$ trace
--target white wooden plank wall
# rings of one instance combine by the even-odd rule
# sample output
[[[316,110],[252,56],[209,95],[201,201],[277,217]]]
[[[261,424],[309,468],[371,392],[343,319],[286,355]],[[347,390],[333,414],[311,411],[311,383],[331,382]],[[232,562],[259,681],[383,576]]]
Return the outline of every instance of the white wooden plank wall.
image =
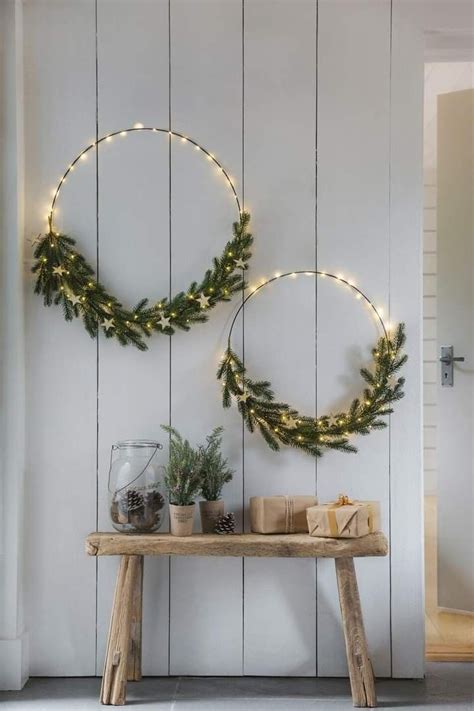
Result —
[[[128,304],[133,304],[146,295],[155,301],[168,295],[170,278],[169,265],[169,160],[167,135],[147,132],[120,137],[100,145],[98,169],[98,241],[100,274]],[[114,0],[97,4],[98,129],[100,136],[141,122],[145,126],[168,127],[168,9],[165,2]],[[101,338],[99,343],[98,404],[98,456],[99,530],[109,527],[107,484],[111,443],[122,439],[145,438],[167,441],[159,425],[169,421],[169,338],[155,337],[149,341],[149,351],[137,354],[132,348],[121,349],[114,341]],[[144,574],[144,674],[167,674],[168,668],[168,560],[147,559]],[[98,583],[98,662],[97,673],[101,673],[117,560],[99,560]]]
[[[201,4],[190,0],[175,0],[171,4],[171,127],[194,137],[223,163],[235,181],[238,193],[242,195],[242,13],[240,0],[208,0]],[[242,673],[242,561],[231,559],[171,559],[170,656],[170,674],[200,674],[237,675]],[[195,327],[193,334],[180,333],[172,339],[171,397],[171,423],[196,442],[202,442],[211,429],[220,423],[225,426],[225,452],[235,470],[234,480],[224,491],[227,510],[236,511],[241,528],[242,488],[242,445],[241,422],[234,411],[224,412],[220,400],[221,388],[215,377],[218,363],[225,348],[230,316],[241,297],[236,295],[231,305],[219,305],[205,325]],[[193,278],[204,274],[214,256],[220,254],[232,231],[232,223],[240,218],[234,196],[219,170],[198,153],[178,140],[172,143],[171,178],[172,284],[174,292],[185,289]],[[199,515],[195,520],[195,530],[200,530]]]
[[[390,6],[389,0],[366,0],[356,3],[321,0],[319,4],[318,169],[318,268],[353,279],[384,312],[388,312],[389,266]],[[349,289],[325,278],[318,285],[318,415],[332,409],[335,402],[344,406],[362,390],[359,369],[367,359],[378,335],[378,329],[368,309],[355,299]],[[322,501],[332,500],[340,491],[359,499],[374,498],[381,502],[383,529],[389,530],[389,437],[386,429],[357,440],[358,455],[344,457],[332,452],[318,462],[318,494]],[[365,623],[376,675],[390,676],[390,570],[387,558],[379,561],[369,560],[357,561],[362,604],[372,611]],[[332,561],[318,561],[318,668],[321,675],[347,675],[343,638],[340,626],[336,584]]]
[[[246,209],[250,209],[256,242],[248,278],[252,285],[278,271],[319,268],[347,274],[395,319],[405,318],[418,283],[415,271],[408,286],[400,277],[402,257],[416,265],[416,233],[400,219],[407,198],[395,189],[416,172],[416,131],[408,149],[394,148],[391,131],[393,116],[390,75],[403,94],[406,68],[417,47],[414,38],[408,56],[390,51],[405,39],[402,23],[395,44],[391,22],[401,3],[387,0],[170,0],[26,0],[25,7],[27,198],[27,238],[41,230],[50,190],[74,155],[96,136],[141,122],[184,132],[213,152],[231,173]],[[170,339],[154,336],[145,354],[104,339],[89,340],[80,323],[65,324],[56,309],[43,309],[28,280],[28,482],[28,559],[33,675],[100,674],[117,562],[85,558],[82,541],[88,530],[109,528],[107,485],[109,447],[118,439],[136,437],[165,438],[158,426],[169,421],[197,443],[220,422],[226,427],[224,449],[236,472],[225,492],[227,508],[237,513],[239,530],[249,530],[247,499],[254,494],[317,494],[324,501],[341,492],[381,500],[384,530],[390,532],[391,506],[398,521],[409,495],[416,509],[417,458],[408,463],[392,451],[416,447],[420,420],[416,407],[419,355],[414,347],[406,426],[373,434],[361,442],[358,456],[331,454],[316,462],[295,451],[271,452],[258,435],[244,434],[236,410],[222,411],[215,373],[237,298],[213,311],[209,323]],[[346,673],[333,564],[329,561],[147,559],[145,575],[144,673],[149,674],[338,676]],[[229,188],[218,173],[191,147],[161,134],[133,134],[106,144],[77,170],[61,194],[59,223],[80,239],[80,247],[94,264],[97,256],[101,278],[128,303],[185,289],[221,250],[238,215]],[[334,283],[304,276],[275,282],[249,302],[234,334],[252,377],[270,378],[278,395],[306,413],[321,413],[347,402],[360,391],[359,369],[378,334],[373,320],[348,291]],[[376,674],[417,676],[422,655],[415,643],[409,653],[392,640],[391,621],[408,613],[406,627],[421,617],[421,582],[415,574],[410,606],[397,586],[391,607],[391,581],[416,554],[398,533],[392,535],[392,560],[359,561],[360,587]],[[397,218],[400,237],[392,265],[391,210]],[[417,109],[415,93],[397,118],[409,123]],[[409,507],[407,529],[418,532],[417,511]],[[416,315],[409,324],[414,343],[420,335]],[[407,493],[393,484],[394,471],[405,482]],[[413,198],[409,217],[416,217],[418,206]]]
[[[33,278],[26,274],[27,467],[26,476],[27,605],[30,640],[30,674],[91,675],[95,673],[95,615],[96,581],[95,567],[83,554],[82,538],[96,525],[96,387],[97,369],[96,344],[87,336],[79,323],[66,324],[56,309],[45,309],[40,299],[32,293]],[[30,239],[45,229],[51,190],[55,188],[70,161],[95,135],[95,25],[93,0],[54,2],[47,0],[33,0],[24,6],[26,238]],[[96,196],[94,163],[88,160],[64,187],[58,214],[58,223],[80,237],[81,248],[93,265],[96,257]],[[73,28],[78,41],[72,41],[66,28]]]

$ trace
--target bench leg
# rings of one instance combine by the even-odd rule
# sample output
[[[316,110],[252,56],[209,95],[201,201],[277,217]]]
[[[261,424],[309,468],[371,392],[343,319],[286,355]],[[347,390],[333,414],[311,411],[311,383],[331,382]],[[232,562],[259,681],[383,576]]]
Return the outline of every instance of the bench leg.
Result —
[[[139,681],[142,677],[141,665],[142,649],[142,599],[143,595],[142,591],[143,587],[143,556],[138,556],[138,572],[136,577],[132,600],[131,637],[131,643],[129,655],[128,670],[128,681]]]
[[[377,707],[377,702],[372,667],[370,662],[364,628],[353,558],[336,558],[335,562],[340,604],[345,640],[347,658],[353,702],[354,707]]]
[[[100,700],[103,705],[124,705],[126,700],[126,686],[129,669],[132,627],[132,622],[134,611],[134,599],[141,575],[142,565],[142,556],[122,556],[116,585],[107,646]]]

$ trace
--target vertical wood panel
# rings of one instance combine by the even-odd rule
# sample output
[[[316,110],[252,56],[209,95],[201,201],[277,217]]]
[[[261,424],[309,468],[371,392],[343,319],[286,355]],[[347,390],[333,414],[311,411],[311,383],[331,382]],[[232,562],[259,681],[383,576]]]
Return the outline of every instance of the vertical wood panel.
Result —
[[[242,71],[241,59],[242,45],[241,0],[208,0],[198,3],[188,0],[171,0],[171,124],[174,129],[196,139],[219,159],[235,180],[237,190],[241,195],[242,114],[241,93]],[[231,559],[177,559],[171,559],[170,673],[175,674],[209,674],[236,675],[242,673],[242,561]],[[235,472],[233,481],[223,491],[227,510],[235,511],[239,526],[242,494],[242,443],[240,419],[234,411],[224,411],[221,404],[221,388],[216,379],[218,360],[224,350],[231,313],[241,299],[237,294],[231,304],[217,305],[206,325],[196,325],[190,333],[177,333],[172,340],[172,373],[171,422],[195,444],[202,442],[213,427],[223,423],[225,429],[223,447]],[[232,222],[239,218],[235,200],[228,185],[216,168],[190,146],[172,139],[172,293],[187,288],[193,279],[200,279],[211,263],[213,256],[219,255],[231,234]],[[195,530],[200,530],[199,514],[196,510]]]
[[[421,417],[422,387],[421,333],[422,303],[421,289],[423,177],[423,145],[422,140],[424,39],[420,30],[409,19],[410,8],[401,0],[393,0],[391,116],[391,258],[390,273],[391,295],[391,319],[406,321],[408,362],[404,374],[407,380],[406,395],[391,418],[391,497],[392,515],[391,560],[392,675],[397,678],[411,677],[419,678],[424,676],[423,490],[422,463],[421,453],[422,441]]]
[[[333,1],[319,0],[318,138],[318,268],[352,278],[387,315],[389,290],[389,168],[390,4],[387,0]],[[358,369],[371,360],[371,348],[380,334],[368,309],[353,297],[350,290],[327,278],[318,283],[318,415],[346,407],[364,388]],[[357,440],[358,454],[328,453],[318,464],[318,496],[326,502],[343,492],[360,499],[369,498],[381,501],[383,530],[389,534],[389,432],[385,430]],[[357,561],[361,599],[365,614],[366,630],[376,674],[390,676],[390,571],[388,559]],[[330,561],[319,561],[318,566],[318,669],[321,676],[338,676],[347,674],[333,566]]]
[[[143,132],[115,138],[111,143],[102,143],[99,149],[99,267],[103,282],[131,307],[142,297],[149,297],[152,303],[167,295],[169,290],[169,163],[167,134]],[[132,3],[127,0],[98,0],[98,122],[100,135],[142,122],[146,126],[168,127],[168,5],[166,0],[138,0]],[[168,421],[169,405],[169,339],[155,333],[148,341],[149,350],[143,354],[131,346],[122,349],[117,342],[100,337],[98,394],[99,476],[99,529],[111,529],[107,497],[107,482],[111,444],[121,439],[148,438],[167,443],[159,424]],[[168,674],[168,561],[164,559],[146,559],[144,576],[143,674]],[[98,673],[101,673],[117,561],[99,561],[98,592]],[[165,463],[165,453],[160,456]]]
[[[292,269],[313,269],[315,265],[315,205],[316,3],[312,0],[300,0],[292,3],[257,0],[245,3],[245,183],[246,205],[254,216],[253,225],[256,236],[256,247],[250,270],[250,282],[254,284],[261,278]],[[312,676],[315,672],[315,561],[269,560],[245,560],[244,635],[244,674]],[[245,306],[245,359],[250,377],[270,378],[278,396],[307,413],[315,413],[315,286],[313,277],[279,280],[261,292]],[[258,434],[245,434],[245,507],[251,495],[292,494],[313,494],[315,490],[315,461],[294,449],[273,453]]]
[[[28,619],[27,626],[30,632],[30,675],[89,675],[94,673],[95,639],[95,566],[83,556],[83,538],[95,524],[95,428],[96,364],[95,343],[89,338],[80,322],[65,323],[59,307],[44,308],[41,299],[33,293],[33,278],[29,273],[26,278],[27,290],[26,370],[27,374],[27,424],[26,500]],[[48,0],[35,0],[24,4],[26,237],[31,238],[44,230],[52,190],[72,159],[95,134],[94,4],[92,0],[55,2]],[[95,264],[95,177],[90,165],[85,165],[65,185],[59,201],[58,225],[79,239],[81,251]],[[82,44],[80,53],[68,34],[58,29],[71,26]]]

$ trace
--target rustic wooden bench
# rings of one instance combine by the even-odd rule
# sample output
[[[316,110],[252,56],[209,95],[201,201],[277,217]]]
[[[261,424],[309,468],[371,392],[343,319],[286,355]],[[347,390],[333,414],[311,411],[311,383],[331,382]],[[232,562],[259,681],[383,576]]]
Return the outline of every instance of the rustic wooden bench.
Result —
[[[86,552],[93,556],[122,555],[118,574],[112,611],[100,699],[103,705],[125,705],[127,680],[139,680],[141,676],[141,638],[143,559],[144,555],[155,555],[247,557],[334,558],[353,702],[356,707],[375,707],[377,703],[373,673],[368,653],[353,557],[386,556],[388,543],[383,533],[377,532],[358,539],[337,539],[315,538],[305,534],[273,535],[250,534],[220,535],[212,534],[187,537],[175,537],[168,534],[147,534],[91,533],[86,540]]]

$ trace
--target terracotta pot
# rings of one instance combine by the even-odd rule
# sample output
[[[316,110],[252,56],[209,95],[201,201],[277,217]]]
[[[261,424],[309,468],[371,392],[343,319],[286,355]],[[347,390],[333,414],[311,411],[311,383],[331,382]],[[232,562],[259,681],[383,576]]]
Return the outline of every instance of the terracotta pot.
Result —
[[[169,504],[170,520],[170,531],[172,535],[179,536],[188,536],[192,535],[193,529],[193,521],[194,519],[195,503],[187,506],[181,506]]]
[[[217,521],[220,516],[224,515],[224,503],[223,498],[215,501],[200,501],[199,503],[201,523],[202,533],[215,533],[215,526]]]

